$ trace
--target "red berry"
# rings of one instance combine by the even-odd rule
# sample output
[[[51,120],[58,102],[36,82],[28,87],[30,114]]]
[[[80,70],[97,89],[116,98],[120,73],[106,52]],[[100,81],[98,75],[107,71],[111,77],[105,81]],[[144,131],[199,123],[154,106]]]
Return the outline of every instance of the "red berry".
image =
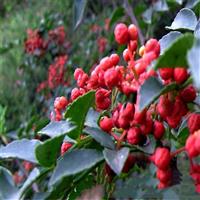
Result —
[[[127,44],[129,40],[129,34],[128,29],[126,25],[122,23],[120,23],[116,25],[114,32],[116,42],[120,44]]]
[[[188,77],[188,74],[187,69],[179,67],[178,67],[174,69],[174,80],[179,84],[180,84],[186,81]]]
[[[140,140],[141,132],[140,128],[136,127],[133,127],[129,129],[127,133],[127,139],[128,143],[134,145],[139,144]]]
[[[65,152],[69,150],[72,146],[72,144],[68,142],[63,142],[62,146],[61,147],[61,155],[64,155]]]
[[[130,24],[128,28],[128,30],[129,36],[131,40],[137,40],[138,38],[138,31],[137,27],[133,24]]]
[[[100,121],[99,126],[100,124],[101,129],[106,132],[110,132],[113,127],[113,123],[112,118],[110,118],[106,116],[104,116]]]
[[[197,135],[191,135],[187,138],[185,148],[190,158],[192,158],[198,156],[198,154],[199,154],[197,149],[195,148],[196,136]]]
[[[118,54],[112,54],[110,57],[111,62],[113,66],[115,66],[119,63],[120,59],[120,58]]]
[[[67,97],[61,96],[59,100],[63,110],[64,108],[65,110],[66,105],[67,107],[68,101],[66,98]]]
[[[157,178],[157,180],[158,178],[160,182],[167,183],[169,182],[172,176],[172,172],[171,169],[166,170],[162,170],[158,169],[156,174]]]
[[[108,88],[112,88],[119,85],[120,81],[121,83],[122,76],[120,72],[120,71],[115,68],[110,68],[112,69],[108,69],[104,74],[105,83]]]
[[[162,147],[164,148],[158,147],[155,152],[155,164],[158,168],[162,170],[166,170],[169,166],[170,165],[171,157],[169,149]]]
[[[195,88],[191,85],[190,85],[185,88],[180,92],[180,96],[185,103],[186,101],[186,103],[194,101],[196,97],[196,92]]]
[[[128,47],[131,52],[135,52],[137,49],[137,41],[132,41],[132,40],[129,42],[129,46]]]
[[[163,68],[159,69],[159,71],[160,75],[163,80],[167,80],[173,78],[174,70],[173,68]]]
[[[191,134],[192,134],[196,131],[200,129],[200,114],[196,113],[192,113],[189,117],[187,122],[190,133]]]
[[[157,57],[160,53],[160,46],[159,42],[155,39],[151,39],[147,41],[145,45],[145,54],[150,52],[154,52],[156,55]]]
[[[140,62],[135,65],[135,70],[138,75],[139,75],[145,72],[147,67],[147,64],[144,62]]]
[[[126,49],[123,51],[123,57],[126,62],[128,62],[130,59],[129,51],[130,50]]]
[[[74,73],[74,79],[77,80],[78,80],[79,77],[83,75],[81,74],[84,74],[84,70],[83,72],[82,68],[76,68],[75,72]]]
[[[160,96],[160,98],[156,108],[159,115],[164,119],[172,113],[173,109],[173,105],[171,101],[165,96]]]
[[[72,101],[79,97],[80,96],[82,96],[85,92],[85,90],[81,88],[80,89],[76,88],[74,88],[71,92],[71,99]]]
[[[134,116],[134,120],[139,124],[141,124],[145,122],[146,118],[146,109],[142,110],[144,111],[138,112],[139,111],[135,112]]]
[[[102,110],[107,109],[109,108],[111,104],[110,95],[110,91],[109,91],[105,89],[101,88],[102,89],[98,89],[95,95],[95,100],[97,108]]]
[[[155,138],[157,139],[161,139],[163,136],[165,132],[165,128],[162,122],[160,122],[156,120],[155,122],[154,120],[154,126],[153,133]]]
[[[113,65],[112,61],[110,57],[105,57],[101,59],[100,64],[101,65],[99,65],[101,69],[105,71],[106,70],[112,67],[113,67]]]

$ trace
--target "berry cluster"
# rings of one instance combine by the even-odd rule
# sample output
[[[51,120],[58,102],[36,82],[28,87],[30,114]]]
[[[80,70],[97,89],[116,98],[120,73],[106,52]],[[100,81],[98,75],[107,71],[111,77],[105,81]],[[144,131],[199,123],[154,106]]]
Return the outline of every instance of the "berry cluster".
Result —
[[[53,120],[60,121],[62,118],[62,111],[64,111],[65,110],[67,105],[68,105],[68,99],[67,101],[66,97],[62,96],[61,97],[57,97],[54,102],[54,112],[51,113],[51,120]]]
[[[170,186],[171,183],[172,171],[170,167],[171,155],[169,149],[164,147],[158,147],[155,152],[151,159],[153,161],[157,168],[156,176],[159,181],[158,187],[159,189],[163,189],[169,186]]]
[[[190,113],[188,105],[192,103],[196,98],[197,92],[193,85],[188,85],[186,82],[190,75],[187,69],[182,66],[174,68],[167,67],[155,71],[148,66],[159,57],[160,51],[160,43],[155,39],[150,39],[144,45],[138,49],[138,31],[136,26],[132,24],[127,27],[124,23],[120,23],[115,27],[114,34],[116,42],[120,45],[126,45],[127,47],[123,52],[123,61],[119,55],[114,53],[109,56],[102,58],[96,66],[91,70],[90,74],[85,73],[82,68],[76,68],[74,75],[77,85],[71,92],[70,98],[68,102],[72,102],[80,96],[91,90],[95,90],[95,96],[96,110],[103,113],[99,121],[99,127],[105,132],[111,135],[115,141],[119,150],[123,144],[143,146],[147,143],[150,134],[154,136],[155,140],[158,140],[156,149],[153,155],[150,155],[150,159],[144,159],[147,165],[150,161],[154,163],[157,168],[157,177],[159,181],[158,188],[163,189],[173,184],[172,182],[173,172],[171,165],[171,158],[186,149],[190,158],[196,157],[200,152],[200,137],[198,131],[200,128],[200,114],[194,113]],[[161,96],[147,108],[139,110],[140,97],[139,92],[142,84],[151,76],[156,77],[162,81],[163,85],[167,85],[174,83],[177,87]],[[188,118],[187,122],[190,134],[186,142],[186,146],[174,152],[170,152],[169,147],[165,141],[165,129],[177,129],[184,118]],[[56,99],[54,105],[56,116],[55,120],[61,120],[62,116],[61,111],[68,105],[60,106],[60,100]],[[124,172],[128,172],[137,160],[135,155],[130,154],[125,165]],[[73,145],[69,143],[64,142],[61,148],[61,155]],[[109,171],[108,166],[105,170]],[[125,62],[125,65],[120,64]]]
[[[51,46],[56,45],[57,47],[62,46],[66,48],[67,48],[69,44],[68,43],[66,40],[66,34],[63,26],[59,26],[59,27],[49,31],[47,35],[47,36],[43,33],[38,30],[39,29],[34,30],[28,29],[27,32],[27,38],[24,43],[25,51],[28,54],[37,56],[41,56],[45,54]]]

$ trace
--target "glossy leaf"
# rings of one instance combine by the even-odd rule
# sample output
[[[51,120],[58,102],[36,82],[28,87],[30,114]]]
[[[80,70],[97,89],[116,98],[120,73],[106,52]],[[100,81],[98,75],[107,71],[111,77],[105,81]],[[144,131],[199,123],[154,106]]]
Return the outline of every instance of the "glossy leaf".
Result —
[[[99,162],[103,160],[103,156],[102,153],[92,149],[82,149],[78,150],[74,150],[70,152],[65,153],[63,157],[59,160],[58,159],[57,165],[51,177],[49,184],[51,186],[53,185],[60,180],[64,178],[69,176],[74,175],[83,171],[89,169],[94,166]]]
[[[125,148],[123,148],[119,150],[114,150],[106,149],[103,151],[104,157],[106,161],[111,168],[115,173],[119,175],[121,172],[123,168],[129,154],[129,148],[123,147]]]
[[[200,89],[200,77],[199,79],[200,75],[200,38],[197,38],[194,43],[193,47],[189,51],[187,56],[190,69],[192,74],[193,80],[194,83],[197,88]]]
[[[147,79],[141,87],[139,91],[139,110],[142,110],[147,107],[159,97],[160,95],[175,89],[177,87],[176,83],[172,83],[166,86],[164,86],[158,78],[154,77],[151,77]]]
[[[9,158],[16,158],[29,161],[35,163],[37,163],[37,161],[35,157],[35,151],[36,147],[41,143],[39,140],[32,139],[34,140],[23,139],[21,140],[16,140],[8,144],[7,146],[3,147],[0,148],[0,158],[4,158],[2,159]]]
[[[0,167],[0,199],[11,200],[15,199],[19,199],[19,195],[18,190],[14,185],[14,183],[12,175],[6,168]]]
[[[84,132],[88,134],[93,138],[99,143],[103,146],[111,149],[114,149],[115,147],[114,143],[110,135],[109,134],[104,132],[98,128],[86,127],[84,130]]]
[[[184,34],[176,39],[167,49],[165,49],[164,53],[158,58],[154,64],[154,69],[163,68],[167,66],[168,67],[172,67],[172,68],[180,66],[182,67],[186,67],[188,64],[186,56],[187,55],[187,51],[191,48],[193,43],[194,37],[192,34]]]
[[[35,154],[38,161],[40,165],[44,166],[45,167],[51,167],[56,164],[57,157],[59,156],[61,147],[64,137],[64,135],[60,135],[60,136],[55,137],[47,140],[41,144],[37,146],[36,151],[35,149]]]
[[[41,130],[39,132],[40,134],[44,134],[49,136],[50,137],[54,137],[62,135],[68,133],[73,129],[76,127],[70,122],[68,121],[53,121],[51,122]]]
[[[179,11],[171,25],[172,26],[169,26],[165,27],[171,30],[179,30],[181,29],[194,31],[197,24],[197,19],[195,13],[191,10],[187,8],[184,8]]]
[[[96,111],[92,108],[90,108],[88,112],[86,117],[85,121],[84,125],[85,123],[85,126],[91,127],[98,128],[98,121],[100,114],[100,113]]]
[[[160,54],[162,55],[165,50],[166,49],[179,37],[182,35],[180,32],[176,31],[171,31],[173,32],[170,32],[162,37],[159,41],[160,46],[161,50]]]
[[[74,139],[78,138],[82,132],[82,128],[83,129],[86,116],[90,107],[94,106],[95,98],[95,91],[91,91],[85,94],[86,95],[81,96],[74,101],[69,105],[68,106],[66,111],[65,116],[66,119],[70,119],[73,123],[74,122],[77,127],[67,135],[73,139]]]

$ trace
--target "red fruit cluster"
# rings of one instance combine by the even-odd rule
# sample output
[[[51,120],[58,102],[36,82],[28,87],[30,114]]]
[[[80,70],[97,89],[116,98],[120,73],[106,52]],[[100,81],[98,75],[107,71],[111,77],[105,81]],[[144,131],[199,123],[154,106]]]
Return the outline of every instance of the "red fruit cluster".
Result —
[[[47,52],[48,46],[52,46],[52,42],[53,43],[56,45],[61,45],[65,48],[67,48],[69,46],[68,42],[64,42],[66,41],[66,34],[63,26],[59,26],[59,27],[49,31],[47,37],[43,37],[45,36],[44,34],[42,35],[37,29],[35,30],[28,29],[27,32],[27,38],[24,43],[25,48],[25,52],[31,55],[40,56]]]
[[[196,157],[199,155],[200,155],[200,131],[196,131],[196,132],[188,137],[186,143],[185,148],[187,152],[189,157],[191,158]]]
[[[159,73],[162,79],[167,82],[175,81],[179,84],[180,84],[186,81],[189,75],[189,74],[185,68],[177,67],[177,68],[173,69],[175,68],[163,68],[159,69]]]
[[[158,189],[163,189],[169,186],[170,186],[171,182],[172,172],[170,166],[171,159],[171,155],[169,149],[164,147],[158,147],[155,151],[154,155],[152,156],[152,160],[158,169],[156,175],[158,180],[160,181],[158,185]]]
[[[68,142],[63,142],[62,146],[61,147],[61,155],[63,156],[65,152],[67,152],[72,146],[72,144]]]
[[[66,81],[64,76],[66,71],[66,67],[65,67],[68,57],[66,56],[60,56],[56,58],[54,63],[53,64],[49,66],[48,73],[48,85],[50,89],[53,89],[59,86],[60,85],[64,85]]]
[[[170,98],[170,94],[171,96],[170,92],[168,95],[165,95],[161,96],[157,105],[157,112],[162,118],[162,119],[166,121],[171,128],[175,128],[180,124],[182,117],[186,115],[188,111],[187,104],[178,96],[175,97],[175,100],[172,101]]]
[[[62,45],[65,41],[66,37],[66,33],[64,27],[62,26],[60,26],[54,29],[55,30],[50,30],[48,34],[49,38],[48,39],[49,42],[53,42],[57,44],[58,45]]]
[[[33,55],[32,54],[36,55],[40,56],[39,55],[43,54],[44,50],[45,52],[46,46],[45,42],[42,38],[41,35],[40,35],[38,30],[34,30],[28,29],[27,32],[27,38],[24,44],[26,53]]]
[[[65,110],[67,105],[68,105],[68,101],[66,97],[62,96],[61,97],[57,97],[54,102],[54,109],[55,115],[54,117],[54,113],[52,113],[51,120],[53,120],[60,121],[62,118],[62,111]]]

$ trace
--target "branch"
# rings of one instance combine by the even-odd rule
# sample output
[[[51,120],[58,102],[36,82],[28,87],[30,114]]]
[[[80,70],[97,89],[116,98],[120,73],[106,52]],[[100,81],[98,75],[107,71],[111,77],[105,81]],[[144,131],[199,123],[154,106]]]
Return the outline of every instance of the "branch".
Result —
[[[126,13],[130,18],[132,22],[132,23],[136,25],[138,29],[139,38],[141,45],[143,45],[145,41],[144,37],[138,23],[136,18],[134,14],[130,4],[129,4],[128,0],[124,0],[124,8],[126,12]]]

